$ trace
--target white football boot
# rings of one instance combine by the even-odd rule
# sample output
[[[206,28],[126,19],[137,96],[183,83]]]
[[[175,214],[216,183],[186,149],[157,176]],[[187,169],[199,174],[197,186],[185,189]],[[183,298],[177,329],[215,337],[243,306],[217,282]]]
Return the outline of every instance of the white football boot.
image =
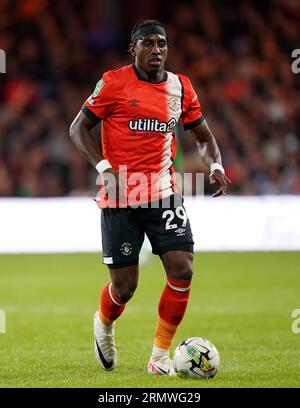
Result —
[[[94,343],[95,353],[97,360],[102,368],[108,371],[114,370],[117,360],[117,355],[114,338],[114,323],[109,326],[104,325],[101,321],[99,317],[99,312],[97,311],[94,316]]]
[[[172,376],[176,375],[172,361],[168,355],[166,355],[155,358],[151,356],[151,357],[148,363],[148,374],[151,375],[165,375]]]

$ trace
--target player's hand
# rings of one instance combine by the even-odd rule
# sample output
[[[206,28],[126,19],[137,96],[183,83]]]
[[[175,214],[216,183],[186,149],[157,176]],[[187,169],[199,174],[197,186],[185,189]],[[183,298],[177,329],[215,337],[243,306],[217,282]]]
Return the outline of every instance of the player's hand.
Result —
[[[104,184],[104,190],[106,194],[107,198],[111,199],[112,200],[118,200],[124,198],[124,191],[126,188],[126,184],[121,175],[114,170],[113,168],[109,168],[102,173],[102,176]]]
[[[209,178],[210,180],[210,184],[213,184],[218,183],[220,186],[218,190],[211,196],[216,197],[223,195],[226,195],[229,183],[230,184],[231,184],[231,180],[224,174],[219,170],[215,170],[210,174]]]

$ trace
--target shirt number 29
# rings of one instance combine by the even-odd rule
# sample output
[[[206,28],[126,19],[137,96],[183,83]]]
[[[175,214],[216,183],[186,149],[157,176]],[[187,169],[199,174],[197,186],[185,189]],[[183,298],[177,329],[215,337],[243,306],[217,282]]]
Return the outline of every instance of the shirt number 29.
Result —
[[[166,230],[170,230],[179,228],[177,223],[172,223],[176,215],[178,219],[183,221],[182,222],[181,227],[185,227],[187,223],[187,215],[185,210],[182,206],[178,206],[175,210],[176,211],[170,209],[163,212],[162,217],[164,219],[166,219],[166,224],[165,226]]]

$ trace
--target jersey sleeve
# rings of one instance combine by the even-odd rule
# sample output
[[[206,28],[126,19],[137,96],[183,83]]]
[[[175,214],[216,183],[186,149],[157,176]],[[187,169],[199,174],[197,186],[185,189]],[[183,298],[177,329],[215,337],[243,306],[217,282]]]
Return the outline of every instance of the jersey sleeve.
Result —
[[[201,124],[204,119],[204,117],[201,111],[201,107],[196,93],[190,81],[186,76],[180,75],[179,78],[181,82],[182,86],[182,109],[181,120],[183,124],[185,130],[187,130],[197,126],[197,125]]]
[[[106,118],[112,110],[114,101],[113,99],[114,91],[114,82],[109,72],[103,74],[103,76],[97,83],[95,88],[93,92],[90,96],[84,103],[82,107],[82,110],[89,119],[97,123],[102,119]]]

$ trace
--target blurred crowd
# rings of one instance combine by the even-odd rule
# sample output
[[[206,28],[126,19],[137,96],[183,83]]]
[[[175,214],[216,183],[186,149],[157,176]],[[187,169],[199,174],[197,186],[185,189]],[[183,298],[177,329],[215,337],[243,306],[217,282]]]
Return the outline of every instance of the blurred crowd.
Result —
[[[169,33],[170,45],[167,69],[190,77],[198,93],[203,112],[220,146],[226,171],[232,182],[231,194],[300,194],[300,75],[292,72],[292,51],[300,47],[300,0],[233,1],[229,0],[161,1],[142,2],[135,0],[59,0],[0,0],[0,48],[5,50],[7,58],[6,74],[0,74],[0,196],[28,196],[95,195],[96,172],[74,148],[68,136],[69,126],[84,101],[90,94],[104,71],[132,63],[127,51],[132,26],[138,19],[155,18],[166,24]],[[181,160],[176,163],[180,172],[197,172],[204,169],[198,159],[195,141],[179,128],[177,133]],[[210,194],[211,188],[207,182],[205,191]],[[100,130],[95,128],[95,136],[100,138]]]

